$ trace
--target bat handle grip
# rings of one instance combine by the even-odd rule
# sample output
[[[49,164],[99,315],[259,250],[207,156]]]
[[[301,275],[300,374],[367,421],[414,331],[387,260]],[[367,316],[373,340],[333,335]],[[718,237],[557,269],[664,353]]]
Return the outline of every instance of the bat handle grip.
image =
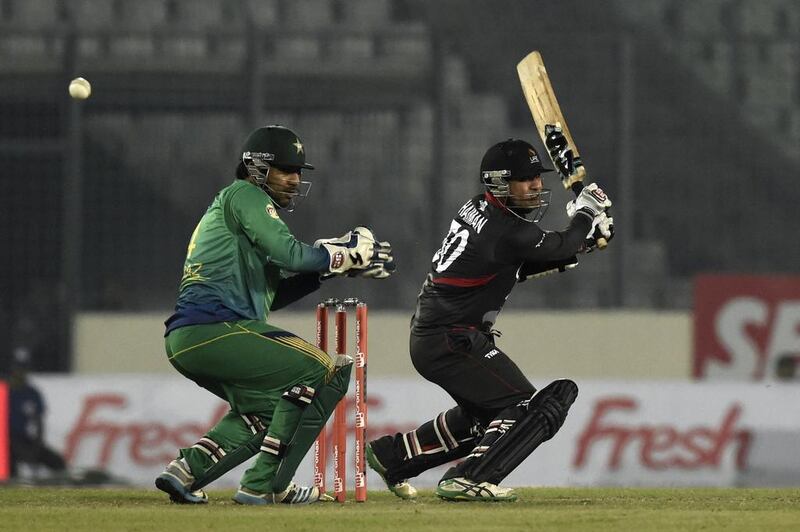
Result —
[[[570,188],[572,190],[576,197],[580,194],[584,187],[584,183],[581,181],[577,181],[573,183],[572,183]]]
[[[576,197],[580,194],[584,187],[584,183],[581,181],[577,181],[572,183],[570,187]],[[597,245],[598,249],[604,249],[608,243],[606,239],[601,237],[601,238],[597,239]]]

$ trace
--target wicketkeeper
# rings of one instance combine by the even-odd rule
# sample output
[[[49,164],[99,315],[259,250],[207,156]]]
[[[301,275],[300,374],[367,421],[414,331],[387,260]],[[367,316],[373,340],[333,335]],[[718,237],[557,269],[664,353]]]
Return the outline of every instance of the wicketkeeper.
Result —
[[[541,174],[552,170],[543,166],[535,149],[527,142],[512,138],[490,147],[481,161],[480,176],[486,192],[470,199],[459,209],[440,248],[433,257],[430,272],[423,284],[411,326],[410,353],[415,368],[426,379],[441,386],[457,404],[409,433],[384,436],[368,443],[366,453],[369,465],[382,476],[390,490],[401,498],[415,498],[416,490],[406,481],[426,470],[462,458],[463,462],[449,469],[438,484],[436,495],[449,500],[515,501],[513,490],[497,485],[543,442],[555,436],[579,391],[573,380],[558,380],[537,391],[508,355],[495,343],[494,322],[515,285],[529,278],[577,266],[577,253],[593,251],[600,236],[609,240],[613,235],[613,220],[605,214],[611,203],[601,189],[592,184],[567,206],[571,220],[566,230],[558,232],[544,231],[537,226],[549,203],[549,190],[544,189]],[[559,161],[559,168],[569,166],[569,161]]]
[[[196,226],[189,243],[175,312],[166,322],[165,342],[168,359],[177,371],[230,404],[231,410],[194,445],[179,450],[179,454],[155,480],[156,487],[169,494],[171,500],[180,503],[207,503],[207,496],[201,488],[253,456],[257,458],[243,476],[234,500],[242,504],[309,504],[326,497],[315,487],[300,487],[291,482],[294,473],[336,405],[346,392],[353,360],[343,355],[334,363],[327,354],[297,336],[266,323],[269,312],[283,307],[320,288],[320,277],[345,275],[384,279],[395,270],[389,243],[377,241],[369,228],[357,227],[340,238],[319,240],[313,246],[297,241],[281,218],[281,211],[291,211],[308,192],[311,183],[301,180],[301,173],[314,167],[306,162],[305,147],[297,134],[281,125],[258,128],[247,137],[239,154],[235,181],[220,191]]]

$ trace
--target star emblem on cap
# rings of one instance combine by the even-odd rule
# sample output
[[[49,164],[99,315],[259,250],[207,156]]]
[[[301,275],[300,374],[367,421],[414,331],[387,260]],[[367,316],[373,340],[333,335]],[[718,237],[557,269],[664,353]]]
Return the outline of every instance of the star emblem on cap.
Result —
[[[296,147],[297,151],[297,154],[299,154],[303,152],[303,144],[296,138],[295,142],[292,144]]]

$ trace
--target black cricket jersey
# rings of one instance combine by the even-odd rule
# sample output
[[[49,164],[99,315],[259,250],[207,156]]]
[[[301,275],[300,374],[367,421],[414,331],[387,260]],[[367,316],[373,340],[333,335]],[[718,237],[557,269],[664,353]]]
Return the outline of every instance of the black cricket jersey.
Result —
[[[441,246],[432,259],[431,270],[422,286],[412,324],[412,330],[416,335],[452,327],[474,327],[487,330],[492,327],[507,298],[517,281],[517,272],[524,263],[548,264],[563,261],[573,256],[580,250],[591,227],[592,217],[582,212],[576,213],[566,230],[558,232],[544,231],[535,224],[517,217],[487,192],[472,198],[459,209]]]

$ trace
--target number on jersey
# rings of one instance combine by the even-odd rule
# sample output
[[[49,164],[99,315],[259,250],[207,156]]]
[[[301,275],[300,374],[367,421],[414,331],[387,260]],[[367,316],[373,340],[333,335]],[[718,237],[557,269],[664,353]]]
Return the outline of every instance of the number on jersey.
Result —
[[[436,272],[441,273],[445,271],[461,254],[465,250],[469,235],[469,230],[461,226],[457,221],[453,220],[448,233],[444,239],[441,247],[435,254],[432,260],[435,265]]]

